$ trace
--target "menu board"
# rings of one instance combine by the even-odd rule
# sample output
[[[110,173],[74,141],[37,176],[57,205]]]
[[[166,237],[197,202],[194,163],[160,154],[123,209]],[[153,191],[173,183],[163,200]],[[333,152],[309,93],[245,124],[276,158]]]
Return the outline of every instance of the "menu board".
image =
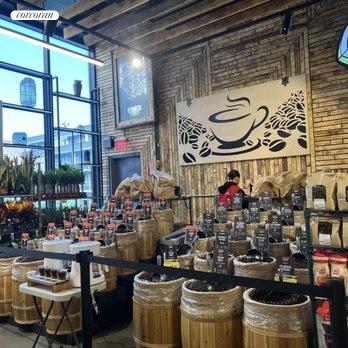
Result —
[[[241,193],[236,193],[234,197],[233,196],[232,205],[232,210],[235,211],[242,210],[243,194]]]
[[[166,260],[175,259],[177,259],[177,245],[173,244],[171,245],[165,245],[165,256]]]
[[[187,244],[192,244],[197,234],[198,230],[197,226],[193,225],[188,225],[187,227],[186,225],[185,242]]]
[[[269,236],[273,238],[275,241],[279,243],[282,242],[282,217],[278,214],[276,212],[272,212],[269,216],[268,218],[268,222]]]
[[[159,208],[160,210],[164,210],[168,209],[167,200],[165,197],[159,197]]]
[[[203,216],[203,230],[206,235],[206,236],[210,237],[213,236],[214,232],[213,230],[214,224],[214,214],[212,213],[204,213]]]
[[[234,217],[233,228],[233,239],[236,241],[242,240],[246,240],[246,235],[247,237],[246,230],[246,219],[243,215],[243,217]]]
[[[260,206],[260,210],[267,211],[272,209],[272,196],[270,192],[262,192],[260,195],[259,200]]]
[[[260,221],[260,203],[258,202],[249,202],[249,223],[259,223]]]
[[[282,211],[281,212],[283,224],[288,226],[293,225],[294,225],[294,214],[293,207],[288,203],[283,203]]]
[[[300,211],[304,209],[304,195],[302,190],[294,190],[291,195],[292,203],[294,210],[296,209]]]
[[[253,237],[255,250],[256,249],[259,250],[263,257],[268,257],[269,253],[269,234],[267,230],[258,229],[257,231],[256,229]]]

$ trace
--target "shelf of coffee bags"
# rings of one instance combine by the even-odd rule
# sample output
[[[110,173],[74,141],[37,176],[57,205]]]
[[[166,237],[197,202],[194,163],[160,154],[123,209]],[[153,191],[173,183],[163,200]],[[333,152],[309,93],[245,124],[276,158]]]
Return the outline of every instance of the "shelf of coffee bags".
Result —
[[[307,208],[304,211],[305,217],[314,216],[320,216],[339,217],[344,217],[348,216],[348,211],[330,210],[318,210]]]

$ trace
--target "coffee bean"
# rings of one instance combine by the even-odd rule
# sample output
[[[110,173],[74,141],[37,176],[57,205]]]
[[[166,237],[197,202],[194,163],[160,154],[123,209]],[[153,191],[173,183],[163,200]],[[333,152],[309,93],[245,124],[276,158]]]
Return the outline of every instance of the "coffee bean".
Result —
[[[296,129],[296,128],[300,121],[298,120],[290,120],[289,122],[288,120],[287,126],[286,124],[287,129],[292,130]]]
[[[207,134],[206,137],[208,139],[211,141],[214,140],[215,136],[214,138],[214,135],[211,135]]]
[[[298,140],[298,143],[302,148],[307,149],[307,140],[305,136],[303,135],[302,135],[298,138],[297,142]]]
[[[192,144],[192,148],[194,149],[198,149],[198,144],[194,143],[196,144]]]
[[[297,128],[301,133],[306,133],[306,125],[302,123],[300,123]]]
[[[274,122],[277,118],[277,116],[275,115],[271,117],[269,121],[272,122]]]
[[[208,157],[211,153],[212,152],[211,149],[207,148],[204,148],[200,150],[199,155],[202,157]]]
[[[264,137],[269,137],[271,134],[272,133],[268,131],[264,133]]]
[[[265,126],[266,129],[270,129],[271,128],[271,124],[269,123],[268,122]]]
[[[188,143],[188,139],[189,139],[188,135],[186,131],[185,131],[183,132],[182,132],[180,136],[181,142],[184,146],[186,144]]]
[[[198,140],[198,135],[194,134],[190,134],[188,139],[190,144],[196,143]]]
[[[274,129],[278,129],[280,125],[280,120],[275,120],[272,124],[272,128]]]
[[[283,128],[280,128],[277,132],[280,137],[285,138],[289,137],[291,134],[290,132]]]
[[[202,148],[207,148],[208,146],[208,142],[206,141],[202,144]]]
[[[262,142],[262,143],[264,146],[268,146],[271,140],[269,139],[264,139]]]
[[[304,105],[301,103],[297,103],[296,105],[297,109],[302,111],[303,109],[304,111]]]
[[[282,141],[284,140],[279,139],[277,140],[275,140],[270,143],[269,146],[270,151],[275,152],[281,151],[286,145],[286,142]]]
[[[195,163],[196,161],[196,160],[193,154],[189,153],[184,153],[183,155],[183,159],[185,163]]]

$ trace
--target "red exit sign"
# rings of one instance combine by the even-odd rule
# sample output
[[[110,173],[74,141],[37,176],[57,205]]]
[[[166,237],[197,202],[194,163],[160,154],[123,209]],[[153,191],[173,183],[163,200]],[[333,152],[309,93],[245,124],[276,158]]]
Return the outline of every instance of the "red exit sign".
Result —
[[[115,150],[118,151],[127,151],[131,150],[131,142],[129,140],[125,139],[121,139],[119,140],[115,140]]]

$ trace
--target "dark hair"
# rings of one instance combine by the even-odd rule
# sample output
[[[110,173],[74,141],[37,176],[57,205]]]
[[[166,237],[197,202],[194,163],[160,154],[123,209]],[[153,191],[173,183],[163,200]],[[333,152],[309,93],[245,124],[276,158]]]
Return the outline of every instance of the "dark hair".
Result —
[[[227,176],[229,178],[227,179],[233,180],[238,177],[239,178],[240,178],[240,174],[239,171],[233,169],[233,170],[230,171]]]

